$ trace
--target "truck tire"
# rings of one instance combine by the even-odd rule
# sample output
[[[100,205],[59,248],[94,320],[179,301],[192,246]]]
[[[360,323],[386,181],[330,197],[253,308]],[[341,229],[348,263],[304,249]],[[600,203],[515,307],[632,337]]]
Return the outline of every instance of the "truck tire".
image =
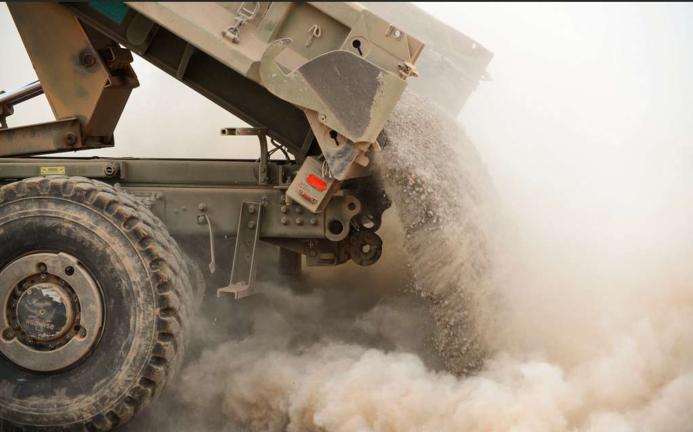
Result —
[[[125,422],[160,393],[166,382],[177,371],[184,349],[184,338],[193,298],[187,266],[177,245],[157,218],[133,197],[104,183],[77,177],[50,176],[22,180],[0,188],[0,372],[0,430],[73,430],[106,431]]]

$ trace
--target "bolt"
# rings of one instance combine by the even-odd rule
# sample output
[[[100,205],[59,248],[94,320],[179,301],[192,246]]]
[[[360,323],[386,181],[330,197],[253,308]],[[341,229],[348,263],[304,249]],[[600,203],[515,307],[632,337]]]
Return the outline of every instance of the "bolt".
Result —
[[[298,206],[295,207],[295,211],[297,214],[301,214],[303,211],[302,207]]]
[[[316,250],[312,249],[309,251],[309,255],[312,257],[316,257],[318,253],[317,252]]]
[[[303,218],[299,217],[297,217],[295,221],[296,224],[300,226],[301,225],[303,225]]]
[[[79,61],[80,59],[80,64],[86,67],[90,67],[96,64],[96,59],[94,55],[89,49],[82,51],[80,54]]]
[[[207,206],[206,203],[203,202],[198,204],[198,210],[202,212],[205,212],[207,210]]]
[[[286,205],[282,205],[280,208],[281,213],[287,213],[288,210]]]
[[[163,193],[161,192],[156,192],[154,196],[156,200],[161,200],[163,197]]]
[[[47,271],[47,267],[46,264],[42,263],[39,263],[38,266],[38,271],[42,273],[45,273]]]
[[[200,224],[200,225],[205,224],[206,220],[204,216],[202,215],[198,215],[197,218],[197,223]]]
[[[254,214],[255,212],[255,207],[254,205],[250,205],[249,204],[248,209],[249,214]]]
[[[290,220],[286,217],[282,217],[281,220],[282,225],[287,225],[289,221]]]
[[[77,142],[77,136],[76,134],[72,132],[68,132],[65,136],[65,143],[69,146],[74,146]]]
[[[78,334],[80,338],[85,338],[87,334],[87,332],[86,328],[82,327],[79,328]]]
[[[311,225],[317,225],[317,219],[315,218],[310,218],[309,222],[310,222]]]
[[[319,118],[322,122],[326,121],[326,116],[325,114],[321,114]]]
[[[8,341],[12,340],[15,336],[15,332],[14,329],[10,328],[6,328],[2,333],[3,340],[4,339]]]
[[[254,230],[256,223],[255,225],[255,221],[249,221],[247,227],[248,225],[248,228],[252,230],[253,228]]]

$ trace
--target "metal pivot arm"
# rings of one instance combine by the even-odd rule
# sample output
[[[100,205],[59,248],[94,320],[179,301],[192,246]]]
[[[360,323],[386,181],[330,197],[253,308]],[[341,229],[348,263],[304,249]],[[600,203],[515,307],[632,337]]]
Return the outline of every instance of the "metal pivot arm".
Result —
[[[252,294],[255,287],[256,265],[256,254],[257,244],[259,237],[260,224],[262,212],[262,204],[255,202],[243,202],[241,208],[234,252],[230,281],[228,286],[217,289],[217,297],[223,294],[230,294],[236,299],[240,299],[248,296]]]
[[[4,157],[57,152],[111,146],[113,142],[113,132],[132,89],[139,85],[135,75],[130,66],[132,59],[129,51],[121,48],[112,40],[82,25],[68,8],[58,3],[15,2],[7,5],[40,81],[7,95],[8,102],[0,105],[5,118],[13,105],[44,92],[56,118],[55,122],[36,125],[0,129],[0,156]],[[65,131],[65,123],[76,121],[69,131]]]

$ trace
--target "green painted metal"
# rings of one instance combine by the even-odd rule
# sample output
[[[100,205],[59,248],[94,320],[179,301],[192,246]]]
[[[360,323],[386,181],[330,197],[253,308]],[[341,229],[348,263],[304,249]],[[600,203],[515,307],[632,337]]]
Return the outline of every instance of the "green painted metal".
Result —
[[[128,6],[123,2],[115,1],[93,0],[89,2],[89,6],[98,11],[113,21],[120,24],[123,23],[128,11]]]

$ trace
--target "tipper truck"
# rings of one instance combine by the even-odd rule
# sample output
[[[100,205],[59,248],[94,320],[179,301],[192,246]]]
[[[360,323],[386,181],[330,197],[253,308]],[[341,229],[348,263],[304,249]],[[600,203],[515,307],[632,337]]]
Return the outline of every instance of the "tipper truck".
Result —
[[[278,247],[278,270],[284,274],[297,274],[303,266],[334,266],[350,260],[362,266],[376,263],[384,246],[377,232],[390,201],[373,176],[372,154],[379,150],[378,137],[409,81],[415,79],[424,44],[412,30],[382,19],[365,4],[256,2],[186,3],[91,1],[87,3],[11,2],[7,5],[39,80],[0,94],[0,430],[72,430],[105,431],[123,424],[159,394],[180,363],[201,296],[241,299],[257,292],[261,245]],[[131,64],[135,53],[251,126],[222,128],[224,136],[256,136],[260,155],[257,160],[209,159],[66,158],[45,155],[114,146],[114,130],[132,90],[140,85]],[[491,53],[471,40],[427,16],[423,27],[438,26],[446,41],[431,58],[427,71],[450,69],[459,97],[450,99],[451,90],[438,87],[441,103],[454,112],[482,78]],[[39,124],[13,125],[10,116],[21,102],[44,94],[56,119]],[[396,17],[397,5],[380,5],[376,8]],[[451,81],[431,80],[428,92],[438,86]]]

